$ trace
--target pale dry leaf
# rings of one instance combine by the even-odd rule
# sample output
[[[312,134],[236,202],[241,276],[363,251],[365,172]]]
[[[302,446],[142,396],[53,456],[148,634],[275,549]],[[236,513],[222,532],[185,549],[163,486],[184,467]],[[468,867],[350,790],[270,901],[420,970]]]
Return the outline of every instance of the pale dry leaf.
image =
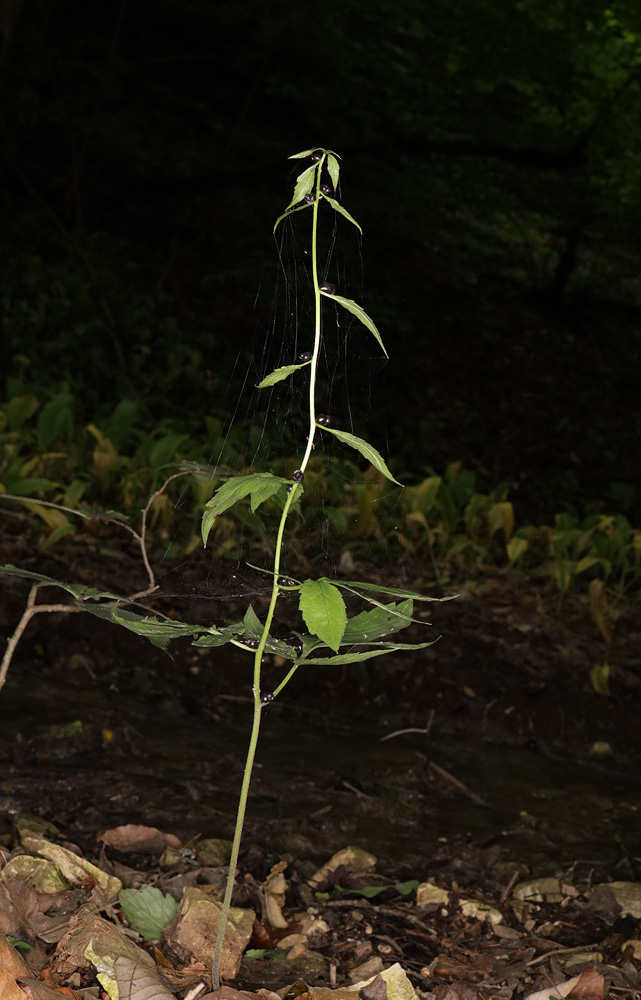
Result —
[[[288,927],[288,923],[281,912],[286,900],[287,882],[283,873],[288,863],[282,861],[273,866],[264,884],[266,916],[272,927],[278,929],[284,929]]]
[[[134,960],[121,956],[113,963],[119,992],[119,1000],[173,1000],[173,995],[161,982],[157,970]]]
[[[181,848],[181,842],[175,835],[162,832],[155,827],[135,824],[126,824],[107,830],[96,839],[125,852],[135,851],[141,853],[161,854],[167,846],[177,850]]]
[[[551,985],[527,995],[526,1000],[550,1000],[550,998],[557,998],[557,1000],[562,1000],[571,996],[576,996],[575,991],[576,988],[586,974],[595,974],[595,970],[587,970],[579,976]]]
[[[587,969],[582,972],[576,985],[572,990],[570,996],[576,1000],[603,1000],[604,994],[604,975],[594,969]]]
[[[21,995],[22,1000],[61,1000],[62,995],[60,991],[52,988],[37,980],[33,979],[20,979],[19,981],[24,991]],[[1,1000],[5,1000],[3,992]]]
[[[15,978],[23,977],[28,978],[30,973],[22,958],[17,950],[7,939],[3,934],[0,934],[0,967]]]
[[[15,977],[4,969],[0,967],[0,995],[3,1000],[25,1000],[25,995],[15,981]]]

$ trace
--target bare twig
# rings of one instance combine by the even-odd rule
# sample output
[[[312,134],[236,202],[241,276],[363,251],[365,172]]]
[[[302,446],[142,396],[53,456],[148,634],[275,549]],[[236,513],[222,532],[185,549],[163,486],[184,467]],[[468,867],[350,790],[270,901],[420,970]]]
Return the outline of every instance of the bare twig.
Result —
[[[81,607],[63,604],[41,605],[35,605],[37,593],[41,585],[36,583],[31,586],[24,612],[13,633],[8,640],[6,649],[0,667],[0,691],[5,684],[9,666],[18,643],[31,619],[36,613],[53,613],[57,612],[70,613],[82,611]]]
[[[158,589],[155,574],[152,568],[148,557],[146,543],[148,514],[155,499],[162,494],[170,482],[182,476],[189,475],[194,471],[190,469],[173,474],[167,478],[160,488],[151,495],[141,513],[141,529],[140,534],[134,531],[133,532],[139,543],[142,560],[148,575],[149,583],[149,587],[130,596],[129,600],[133,601],[148,596]]]

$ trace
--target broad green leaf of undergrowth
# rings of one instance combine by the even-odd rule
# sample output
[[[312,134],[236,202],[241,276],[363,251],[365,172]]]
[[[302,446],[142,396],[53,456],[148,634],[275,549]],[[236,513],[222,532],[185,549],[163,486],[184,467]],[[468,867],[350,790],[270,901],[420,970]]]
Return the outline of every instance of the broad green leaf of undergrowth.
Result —
[[[399,482],[394,478],[384,460],[378,451],[371,445],[363,439],[349,433],[319,424],[318,425],[321,429],[330,433],[359,452],[380,472],[388,479],[400,486],[404,485]]]
[[[334,650],[338,652],[345,629],[347,621],[345,602],[338,588],[327,580],[323,579],[317,581],[309,580],[304,581],[299,592],[299,607],[303,618],[310,632],[315,634],[322,642]]]
[[[274,495],[283,484],[287,481],[268,473],[256,473],[251,475],[235,477],[229,480],[216,490],[214,496],[206,505],[206,509],[202,519],[202,530],[203,544],[205,545],[215,518],[237,502],[247,496],[251,496],[251,509],[253,513],[259,505]]]
[[[259,388],[265,388],[271,386],[288,377],[294,372],[309,365],[311,362],[302,362],[304,363],[284,366],[273,371],[262,380],[256,387]]]
[[[302,172],[297,178],[293,196],[286,210],[298,204],[306,195],[312,191],[316,177],[317,163],[313,163]]]
[[[344,297],[336,294],[321,291],[321,294],[337,302],[356,317],[374,336],[386,356],[388,355],[379,332],[373,321],[360,305],[353,300]]]
[[[145,941],[156,940],[160,939],[163,930],[176,914],[177,910],[177,904],[174,898],[168,894],[164,894],[156,887],[148,885],[139,890],[133,889],[124,889],[119,892],[118,898],[129,925],[141,935]]]
[[[13,493],[2,494],[7,499],[13,499],[15,494],[15,499],[20,502],[26,502],[27,498],[41,492],[49,492],[59,486],[59,483],[49,479],[40,477],[25,477],[16,480],[9,484]]]
[[[362,229],[359,224],[351,215],[339,202],[327,195],[321,195],[331,206],[336,212],[342,215],[358,229],[362,235]],[[333,297],[336,298],[335,294]]]

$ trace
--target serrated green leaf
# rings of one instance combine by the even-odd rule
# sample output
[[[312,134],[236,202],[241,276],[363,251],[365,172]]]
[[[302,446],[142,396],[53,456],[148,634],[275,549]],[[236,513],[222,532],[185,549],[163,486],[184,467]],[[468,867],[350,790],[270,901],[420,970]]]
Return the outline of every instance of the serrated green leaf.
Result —
[[[190,636],[207,631],[207,626],[179,622],[172,619],[155,617],[151,610],[146,617],[116,606],[86,604],[83,609],[96,617],[116,623],[141,636],[148,639],[152,644],[162,649],[166,649],[170,641],[181,636]]]
[[[201,533],[204,547],[206,547],[209,534],[215,521],[217,515],[211,511],[205,510],[201,522]]]
[[[164,894],[155,886],[146,886],[141,889],[124,889],[119,891],[118,898],[126,918],[131,927],[139,933],[145,941],[156,940],[160,939],[163,930],[176,914],[178,906],[173,897],[168,894]]]
[[[363,439],[349,433],[319,424],[316,425],[323,430],[330,433],[359,452],[380,472],[387,478],[398,485],[403,486],[400,482],[394,478],[381,455],[375,448]]]
[[[272,372],[261,381],[256,387],[260,389],[271,386],[288,377],[294,372],[309,365],[312,362],[302,362],[304,363],[284,366],[277,369]]]
[[[306,168],[297,178],[293,196],[286,210],[291,208],[299,203],[307,194],[311,192],[314,186],[318,162],[315,162]]]
[[[407,600],[396,604],[392,604],[385,606],[378,606],[371,610],[367,610],[349,619],[342,640],[342,644],[353,643],[371,642],[408,626],[412,621],[413,601]]]
[[[324,644],[337,651],[340,645],[347,621],[347,614],[344,600],[339,590],[325,578],[317,581],[309,580],[304,581],[299,592],[299,605],[302,616],[309,630],[317,636]]]
[[[339,202],[327,195],[321,195],[331,206],[336,212],[342,215],[356,227],[362,235],[362,229],[359,224],[351,215]],[[333,298],[337,298],[334,294]],[[345,301],[351,301],[350,299]]]
[[[247,609],[243,621],[243,623],[247,632],[253,635],[257,635],[262,634],[263,626],[251,605]]]
[[[327,164],[328,171],[330,175],[334,189],[335,191],[338,185],[340,172],[340,163],[339,165],[337,154],[328,153]]]
[[[348,311],[354,315],[374,336],[386,356],[388,355],[379,332],[373,321],[359,304],[352,300],[336,294],[321,291],[321,294],[342,305]]]
[[[288,159],[297,159],[304,158],[311,155],[316,152],[323,154],[326,152],[320,147],[312,147],[311,149],[289,156]]]
[[[220,628],[209,628],[205,634],[199,636],[191,645],[205,648],[220,646],[238,638],[244,632],[244,623],[238,622],[231,625]]]
[[[202,520],[201,529],[204,545],[206,545],[207,539],[216,517],[240,500],[250,495],[252,513],[262,503],[276,493],[282,485],[288,482],[283,479],[267,473],[256,473],[249,475],[232,478],[219,487],[212,498],[207,504]]]
[[[273,232],[275,232],[277,227],[281,221],[292,214],[301,210],[308,209],[312,207],[312,203],[305,203],[301,205],[292,209],[288,209],[278,217],[274,225]]]

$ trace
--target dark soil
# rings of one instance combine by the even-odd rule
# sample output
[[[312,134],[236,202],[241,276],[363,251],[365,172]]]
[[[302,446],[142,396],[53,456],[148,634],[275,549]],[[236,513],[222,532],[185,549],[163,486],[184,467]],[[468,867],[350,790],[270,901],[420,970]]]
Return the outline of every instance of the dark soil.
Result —
[[[583,594],[565,597],[534,587],[527,579],[494,571],[447,586],[457,599],[428,605],[431,634],[440,641],[416,655],[391,655],[373,668],[301,673],[267,712],[249,806],[241,870],[259,881],[282,856],[289,862],[291,914],[299,912],[309,890],[299,891],[310,871],[347,843],[357,844],[378,856],[377,874],[398,881],[434,879],[438,885],[500,904],[511,882],[547,874],[578,885],[579,897],[538,909],[530,930],[505,943],[484,922],[465,920],[455,906],[428,912],[393,895],[348,904],[335,888],[322,906],[330,931],[317,948],[326,958],[313,968],[244,963],[238,981],[253,988],[285,985],[302,975],[308,982],[327,983],[328,962],[338,968],[339,985],[362,956],[384,955],[386,964],[399,960],[420,990],[453,990],[464,1000],[470,992],[506,996],[528,992],[540,970],[558,978],[559,966],[528,964],[559,948],[597,944],[613,933],[634,936],[633,922],[589,909],[589,886],[593,881],[638,879],[641,859],[638,715],[630,709],[641,684],[638,622],[633,601],[608,610],[613,642],[606,646]],[[97,857],[96,835],[108,827],[140,822],[178,835],[185,844],[195,837],[230,837],[251,713],[251,663],[231,646],[207,652],[177,641],[170,657],[135,635],[85,614],[36,616],[20,643],[0,699],[2,841],[7,849],[15,845],[12,821],[16,813],[31,813],[51,822],[89,858]],[[0,561],[129,592],[138,585],[139,567],[123,549],[90,559],[87,549],[68,547],[64,564],[34,553],[29,535],[6,531]],[[163,612],[201,622],[238,613],[238,602],[194,600],[191,605],[167,595],[159,599]],[[24,605],[27,589],[14,581],[4,588],[0,616],[3,633],[10,636]],[[406,586],[421,577],[422,566],[386,569],[384,582]],[[610,695],[597,693],[589,677],[592,667],[611,664]],[[353,924],[367,920],[375,946],[358,949]],[[266,664],[267,688],[282,675],[281,667]],[[631,960],[619,988],[634,990]],[[278,935],[267,926],[265,947],[277,946]],[[621,969],[621,952],[611,960]]]

